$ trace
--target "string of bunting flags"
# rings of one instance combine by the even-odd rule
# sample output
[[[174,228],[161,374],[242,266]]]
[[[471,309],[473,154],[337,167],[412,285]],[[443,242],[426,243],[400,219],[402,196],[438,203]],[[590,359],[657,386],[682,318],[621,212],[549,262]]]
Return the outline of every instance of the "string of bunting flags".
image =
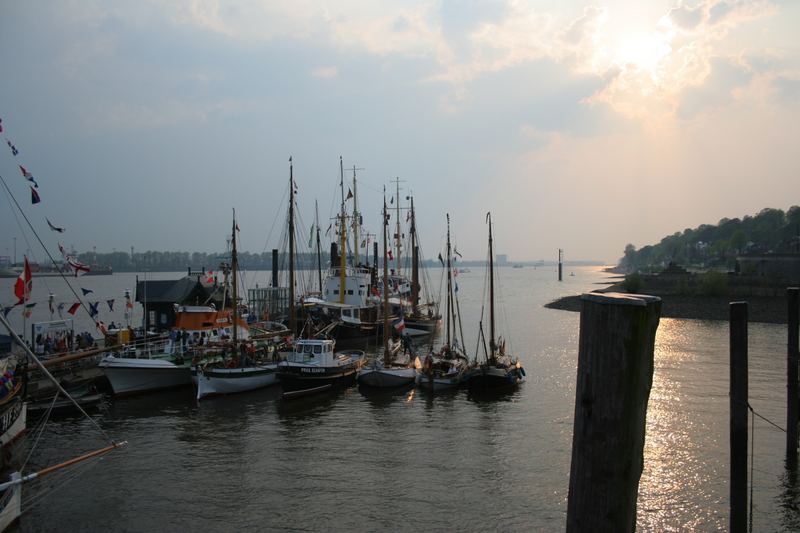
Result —
[[[15,284],[14,294],[18,301],[12,305],[2,306],[2,312],[6,317],[15,307],[21,307],[23,317],[31,318],[33,309],[39,302],[30,301],[33,280],[30,266],[27,256],[24,256],[24,267]],[[23,178],[28,182],[30,190],[31,205],[36,205],[42,202],[39,184],[28,166],[17,160],[16,164]],[[59,242],[58,247],[63,259],[65,269],[76,277],[89,272],[90,267],[65,250]],[[81,301],[73,302],[61,302],[55,305],[55,296],[51,293],[48,298],[48,308],[52,317],[56,311],[60,318],[64,319],[64,311],[70,315],[74,315],[82,305]],[[94,302],[88,302],[88,311],[96,326],[102,333],[106,333],[106,326],[100,319],[99,300]],[[2,119],[0,117],[0,131],[12,156],[18,160],[21,152],[16,145],[6,134]],[[125,294],[125,318],[129,319],[133,307],[128,290]],[[47,216],[45,219],[50,230],[59,233],[67,232],[65,227],[54,225]],[[109,312],[113,312],[115,299],[105,299]],[[80,287],[83,297],[93,294],[93,290]]]

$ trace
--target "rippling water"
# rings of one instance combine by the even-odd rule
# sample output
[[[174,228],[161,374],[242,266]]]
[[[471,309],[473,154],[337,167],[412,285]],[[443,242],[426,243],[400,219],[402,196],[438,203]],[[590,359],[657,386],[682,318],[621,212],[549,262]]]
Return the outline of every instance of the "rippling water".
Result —
[[[522,358],[529,380],[515,392],[495,399],[471,398],[465,391],[433,396],[414,390],[366,396],[356,389],[289,402],[278,400],[279,387],[195,404],[190,389],[109,401],[106,410],[95,418],[111,436],[129,441],[130,447],[77,470],[75,479],[59,475],[27,488],[25,499],[34,498],[19,527],[24,531],[104,530],[108,531],[329,530],[450,530],[555,531],[564,530],[569,474],[579,314],[542,308],[553,297],[594,289],[605,277],[597,268],[578,268],[558,284],[554,268],[501,269],[503,301],[501,316],[510,348]],[[638,501],[638,530],[651,531],[728,529],[728,332],[727,323],[662,319],[657,335],[654,383],[649,402],[645,460]],[[784,434],[757,419],[755,424],[754,529],[785,532],[800,529],[797,480],[793,486],[783,471]],[[750,324],[750,399],[757,412],[781,425],[785,424],[786,326]],[[87,420],[67,419],[48,424],[27,469],[44,466],[101,445]],[[458,277],[467,344],[474,353],[485,271],[477,268]],[[120,297],[125,287],[133,287],[133,274],[83,279],[101,299]],[[58,280],[51,280],[49,290],[65,293]],[[0,291],[10,290],[13,280],[0,280]],[[267,280],[267,273],[256,273],[250,278]]]

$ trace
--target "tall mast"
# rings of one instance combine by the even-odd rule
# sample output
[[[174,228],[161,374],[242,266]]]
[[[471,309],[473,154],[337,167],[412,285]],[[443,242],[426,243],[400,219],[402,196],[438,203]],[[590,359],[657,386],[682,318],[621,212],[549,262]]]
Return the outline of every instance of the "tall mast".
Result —
[[[357,189],[356,168],[354,164],[353,169],[353,226],[354,254],[353,265],[356,266],[359,264],[359,225],[360,221],[357,203]]]
[[[401,240],[400,217],[400,213],[399,178],[396,178],[396,198],[397,202],[396,207],[396,236],[395,234],[396,242],[396,273],[399,277],[401,270]]]
[[[449,213],[447,213],[447,243],[446,248],[447,260],[446,264],[447,270],[447,288],[446,311],[446,344],[449,346],[451,342],[451,318],[452,296],[452,274],[451,263],[450,224]]]
[[[387,250],[388,231],[387,208],[385,200],[385,187],[384,189],[383,228],[383,292],[383,332],[384,354],[384,362],[387,367],[390,363],[389,348],[388,344],[389,330],[388,318],[389,312],[388,296],[389,292]]]
[[[340,265],[339,304],[345,304],[346,280],[346,223],[345,200],[343,189],[343,167],[342,158],[340,155],[340,182],[342,194],[342,198],[340,220]]]
[[[493,245],[492,232],[491,215],[490,212],[486,214],[489,227],[489,267],[490,289],[490,341],[491,359],[494,360],[496,347],[495,340],[495,327],[494,304],[494,286],[493,263]]]
[[[318,275],[320,295],[322,295],[323,289],[322,281],[321,258],[320,228],[319,226],[318,203],[315,199],[315,212],[316,234],[316,242],[318,265]]]
[[[232,233],[231,264],[232,274],[232,294],[233,322],[232,335],[234,354],[238,344],[238,291],[237,287],[238,277],[237,278],[238,263],[236,239],[236,235],[237,227],[234,208],[233,212]]]
[[[295,247],[294,238],[295,234],[294,225],[294,195],[293,168],[292,157],[290,156],[289,161],[290,165],[289,214],[289,307],[289,323],[291,334],[294,335],[297,333],[296,326],[295,300],[295,288],[294,253]]]
[[[419,313],[418,307],[419,297],[419,259],[418,248],[416,242],[416,233],[415,216],[413,196],[410,197],[411,206],[411,221],[410,232],[411,236],[412,260],[412,310],[415,315]]]

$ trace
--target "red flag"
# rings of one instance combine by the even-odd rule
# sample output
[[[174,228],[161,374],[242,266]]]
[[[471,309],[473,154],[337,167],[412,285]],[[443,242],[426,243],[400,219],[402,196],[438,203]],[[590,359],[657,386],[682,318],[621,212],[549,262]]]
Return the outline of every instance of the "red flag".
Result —
[[[388,250],[387,252],[389,260],[393,260],[393,255],[391,250]]]
[[[74,315],[80,306],[80,303],[76,302],[71,305],[68,311],[69,314]]]
[[[32,204],[36,204],[40,203],[41,200],[39,195],[35,188],[32,186],[30,187],[31,191],[31,202]]]
[[[210,271],[208,272],[207,283],[213,283],[214,279],[213,275],[213,271]]]
[[[18,299],[17,305],[23,304],[29,300],[32,289],[32,276],[30,266],[26,256],[24,256],[24,269],[16,281],[15,286],[15,294]]]

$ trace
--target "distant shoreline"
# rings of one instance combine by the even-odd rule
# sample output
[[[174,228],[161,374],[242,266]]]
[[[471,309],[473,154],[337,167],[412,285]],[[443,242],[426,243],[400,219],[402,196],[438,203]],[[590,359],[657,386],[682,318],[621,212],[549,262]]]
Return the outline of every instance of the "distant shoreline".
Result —
[[[729,321],[729,305],[731,301],[748,301],[748,317],[750,322],[782,324],[787,324],[787,302],[785,296],[767,297],[760,296],[742,297],[730,297],[692,296],[668,294],[664,295],[655,294],[662,299],[662,307],[661,318],[672,318],[708,320]],[[579,312],[581,308],[581,295],[574,295],[561,298],[547,303],[544,307],[551,309]],[[596,292],[625,291],[617,285],[612,285]]]

